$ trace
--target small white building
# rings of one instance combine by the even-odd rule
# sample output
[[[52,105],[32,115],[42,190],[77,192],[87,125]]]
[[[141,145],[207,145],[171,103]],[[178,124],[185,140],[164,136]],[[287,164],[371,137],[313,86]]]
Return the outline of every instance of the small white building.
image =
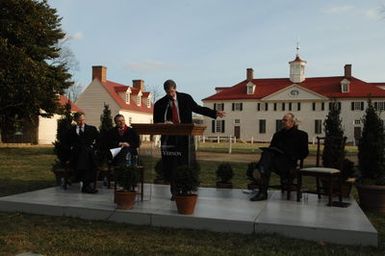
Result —
[[[381,110],[385,110],[385,82],[379,83],[369,83],[352,76],[352,64],[345,64],[343,76],[305,78],[305,71],[306,61],[302,60],[297,53],[296,58],[290,62],[290,72],[288,78],[254,78],[253,69],[248,68],[246,72],[246,79],[230,87],[217,87],[215,94],[202,100],[205,106],[226,112],[226,118],[214,120],[204,117],[204,124],[208,127],[205,132],[205,136],[234,136],[242,140],[267,142],[271,140],[273,134],[280,129],[282,116],[287,112],[292,112],[299,121],[299,128],[307,132],[310,141],[314,141],[316,136],[324,136],[324,124],[331,102],[336,100],[340,106],[342,123],[347,141],[355,143],[360,136],[363,126],[362,121],[369,96],[377,109],[381,112],[381,118],[385,119],[385,113]]]
[[[40,116],[39,115],[38,119],[37,140],[38,145],[39,144],[51,144],[56,140],[57,128],[58,121],[62,116],[58,114],[54,114],[52,117],[48,118]],[[71,105],[71,112],[76,112],[81,111],[74,103],[65,96],[60,94],[59,99],[59,105],[64,106],[68,103],[72,104]]]
[[[133,85],[131,86],[121,84],[107,80],[107,68],[103,66],[92,66],[92,81],[78,98],[75,104],[86,114],[86,122],[97,127],[97,129],[100,125],[100,117],[102,114],[104,108],[104,104],[108,104],[111,110],[112,118],[118,113],[124,115],[127,124],[136,123],[152,123],[153,117],[153,104],[151,100],[151,93],[145,91],[144,80],[133,80]]]

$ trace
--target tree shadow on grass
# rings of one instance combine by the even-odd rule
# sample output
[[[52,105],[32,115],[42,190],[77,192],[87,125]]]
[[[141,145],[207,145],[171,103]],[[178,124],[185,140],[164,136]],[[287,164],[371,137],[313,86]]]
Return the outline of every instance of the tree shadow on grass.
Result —
[[[51,180],[24,180],[5,178],[0,179],[0,196],[5,196],[15,194],[32,191],[46,188],[51,187],[56,185],[55,181]]]

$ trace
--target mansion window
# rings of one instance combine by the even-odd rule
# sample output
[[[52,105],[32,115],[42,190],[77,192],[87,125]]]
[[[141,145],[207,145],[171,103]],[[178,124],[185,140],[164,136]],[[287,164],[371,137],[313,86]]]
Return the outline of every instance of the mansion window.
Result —
[[[264,119],[260,119],[259,122],[259,133],[261,134],[265,134],[266,132],[266,120]]]
[[[276,132],[282,129],[283,126],[282,121],[281,119],[277,119],[276,122]]]
[[[292,103],[290,101],[288,104],[288,110],[291,111],[292,111]]]
[[[322,132],[322,120],[317,119],[316,121],[315,119],[315,134],[321,134]]]
[[[285,103],[283,101],[282,106],[282,111],[285,111]]]
[[[341,102],[329,102],[329,110],[335,109],[337,110],[341,110]]]
[[[243,107],[243,103],[232,103],[232,111],[242,111]]]
[[[257,103],[257,111],[268,111],[268,104],[267,102],[265,103]]]
[[[277,111],[277,103],[274,103],[273,107],[274,111]]]
[[[384,111],[385,109],[385,102],[383,101],[381,102],[380,100],[379,102],[375,102],[373,103],[375,110],[380,111]]]
[[[212,133],[224,133],[225,131],[225,120],[212,120]]]
[[[297,104],[297,111],[301,111],[301,103],[299,101]]]
[[[323,102],[320,103],[314,102],[312,104],[312,110],[315,111],[324,111],[325,109],[325,103]]]
[[[364,109],[364,102],[362,101],[360,102],[351,102],[351,110],[354,111],[363,111]]]
[[[361,125],[361,120],[359,119],[355,120],[354,121],[354,125]]]
[[[234,122],[236,124],[240,124],[240,119],[235,119]]]
[[[214,110],[220,111],[224,111],[224,103],[214,103]]]

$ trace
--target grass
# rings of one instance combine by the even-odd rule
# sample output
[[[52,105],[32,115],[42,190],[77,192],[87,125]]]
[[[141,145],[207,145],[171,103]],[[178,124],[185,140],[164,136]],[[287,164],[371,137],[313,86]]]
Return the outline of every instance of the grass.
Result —
[[[18,253],[29,251],[47,255],[346,255],[385,255],[385,215],[369,212],[366,214],[379,232],[380,248],[336,245],[319,242],[314,242],[287,238],[276,235],[268,235],[256,234],[248,235],[211,232],[179,229],[160,228],[113,223],[102,221],[90,221],[65,217],[54,217],[15,213],[0,213],[0,255],[14,255]],[[7,195],[52,186],[55,180],[50,168],[55,158],[51,148],[0,148],[0,195]],[[203,186],[215,186],[215,169],[219,162],[206,161],[201,164],[201,178]],[[235,170],[235,176],[233,181],[236,187],[244,187],[247,182],[243,176],[247,164],[239,163],[232,163]]]

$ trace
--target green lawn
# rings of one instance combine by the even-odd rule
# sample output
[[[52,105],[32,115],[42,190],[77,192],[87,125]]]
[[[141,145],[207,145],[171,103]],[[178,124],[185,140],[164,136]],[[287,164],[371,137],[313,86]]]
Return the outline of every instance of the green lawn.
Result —
[[[112,223],[103,221],[92,221],[63,217],[53,217],[14,213],[0,213],[0,255],[13,255],[27,251],[31,251],[45,255],[385,255],[385,215],[374,213],[366,213],[380,234],[380,248],[333,245],[321,242],[313,242],[286,238],[275,235],[264,235],[258,234],[248,235],[219,233],[178,229],[159,228]],[[26,148],[0,148],[0,196],[52,186],[55,182],[50,168],[55,158],[50,148],[41,148],[30,147]],[[202,186],[213,186],[215,182],[214,171],[219,162],[201,162],[201,174]],[[236,187],[243,188],[247,183],[243,175],[247,164],[233,163],[235,174],[234,182]],[[148,177],[150,181],[154,177]]]

